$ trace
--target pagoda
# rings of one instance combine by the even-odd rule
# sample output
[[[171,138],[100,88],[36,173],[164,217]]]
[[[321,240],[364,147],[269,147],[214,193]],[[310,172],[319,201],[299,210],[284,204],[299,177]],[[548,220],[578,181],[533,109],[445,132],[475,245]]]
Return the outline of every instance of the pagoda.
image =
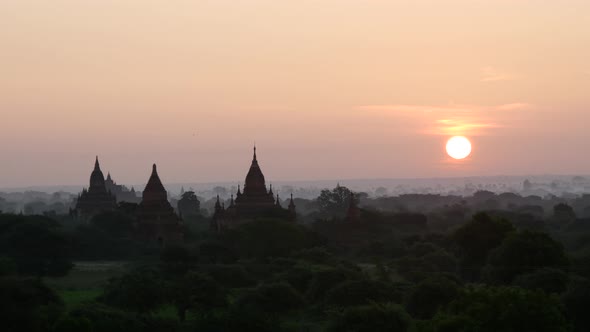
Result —
[[[267,191],[265,177],[258,162],[256,146],[254,148],[253,157],[250,168],[247,174],[243,190],[239,185],[234,201],[234,196],[232,195],[227,209],[221,202],[218,195],[212,223],[212,228],[219,230],[226,228],[230,228],[246,221],[262,217],[276,218],[294,220],[295,218],[295,206],[292,198],[288,209],[281,208],[280,199],[277,194],[276,201],[271,184]]]
[[[138,233],[143,239],[156,242],[161,246],[182,242],[184,236],[183,227],[179,218],[175,213],[173,208],[169,202],[167,193],[159,177],[156,164],[153,164],[152,173],[143,192],[142,200],[138,206],[137,223]]]
[[[138,203],[140,202],[140,198],[136,194],[135,189],[132,187],[130,191],[126,186],[117,184],[112,178],[110,172],[108,172],[107,177],[105,181],[105,185],[108,191],[110,191],[112,195],[116,197],[117,202]]]
[[[115,210],[117,206],[116,197],[110,192],[107,189],[104,176],[100,168],[98,157],[96,157],[94,169],[91,174],[88,189],[84,188],[81,194],[78,196],[75,209],[75,216],[82,220],[88,220],[99,213],[111,211]]]

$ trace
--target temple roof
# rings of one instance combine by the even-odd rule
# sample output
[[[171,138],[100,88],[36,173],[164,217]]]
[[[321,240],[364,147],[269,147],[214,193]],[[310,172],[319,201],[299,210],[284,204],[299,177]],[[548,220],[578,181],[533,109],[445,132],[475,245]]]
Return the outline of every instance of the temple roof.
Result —
[[[151,175],[146,186],[144,190],[144,192],[166,192],[166,191],[161,181],[157,172],[157,168],[156,164],[153,164],[153,167]]]
[[[256,147],[254,147],[254,153],[252,163],[251,165],[245,181],[244,194],[251,193],[266,193],[265,179],[257,160]]]
[[[90,177],[90,182],[89,191],[93,192],[96,191],[106,191],[105,185],[105,181],[104,176],[100,168],[100,163],[99,165],[98,157],[96,157],[94,169]]]

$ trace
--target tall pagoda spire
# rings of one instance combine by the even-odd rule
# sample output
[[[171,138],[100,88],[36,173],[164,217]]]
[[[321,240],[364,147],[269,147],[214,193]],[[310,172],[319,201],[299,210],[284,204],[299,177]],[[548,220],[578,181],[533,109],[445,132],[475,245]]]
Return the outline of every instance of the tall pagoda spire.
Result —
[[[146,186],[144,190],[143,195],[144,200],[167,200],[167,193],[161,181],[157,172],[157,168],[156,164],[153,164],[152,171],[151,175]]]
[[[245,185],[243,191],[244,194],[250,194],[263,195],[268,194],[265,183],[265,179],[257,160],[257,155],[256,146],[254,146],[253,160],[248,173],[246,177]]]
[[[98,156],[96,156],[94,169],[92,173],[91,174],[89,183],[90,183],[88,190],[88,191],[93,192],[106,192],[106,189],[104,176],[100,168],[99,159],[98,161]]]

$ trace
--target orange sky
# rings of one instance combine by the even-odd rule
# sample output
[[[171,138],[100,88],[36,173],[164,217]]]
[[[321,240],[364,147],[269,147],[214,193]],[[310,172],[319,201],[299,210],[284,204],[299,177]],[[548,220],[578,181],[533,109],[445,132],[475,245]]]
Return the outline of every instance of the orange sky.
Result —
[[[253,141],[258,142],[260,162],[268,178],[278,180],[431,177],[513,174],[590,174],[590,64],[590,2],[586,0],[548,1],[519,0],[293,1],[221,0],[197,1],[97,0],[2,0],[0,4],[0,187],[33,185],[86,183],[96,154],[100,155],[104,171],[110,170],[120,183],[145,183],[153,162],[157,162],[164,182],[242,180],[248,168]],[[475,147],[472,157],[462,162],[450,162],[443,149],[447,136],[456,134],[470,136]]]

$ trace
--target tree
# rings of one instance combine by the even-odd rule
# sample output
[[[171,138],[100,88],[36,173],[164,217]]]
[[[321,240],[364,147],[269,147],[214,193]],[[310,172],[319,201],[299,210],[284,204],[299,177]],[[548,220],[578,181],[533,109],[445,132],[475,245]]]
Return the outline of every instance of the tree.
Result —
[[[149,313],[157,308],[164,303],[164,282],[156,271],[148,268],[140,268],[129,273],[119,278],[111,279],[106,286],[103,294],[100,298],[103,302],[120,308],[132,310],[142,314]]]
[[[362,332],[389,331],[404,332],[409,330],[412,324],[411,319],[401,306],[391,304],[373,304],[363,306],[348,308],[334,318],[330,323],[327,331],[334,332]]]
[[[543,268],[527,274],[523,274],[515,278],[513,285],[532,290],[542,290],[548,294],[555,293],[559,294],[564,292],[566,290],[569,281],[568,274],[562,270],[551,268]]]
[[[382,282],[363,279],[364,280],[348,280],[334,287],[327,292],[326,297],[326,304],[335,307],[348,307],[369,304],[374,302],[379,303],[399,302],[402,297],[401,291],[395,289],[389,284]]]
[[[175,306],[180,320],[185,322],[186,314],[186,310],[193,309],[206,313],[217,307],[223,307],[226,303],[226,293],[222,286],[210,277],[202,273],[190,272],[182,277],[172,282],[169,289],[170,299]]]
[[[181,198],[178,202],[177,206],[180,213],[183,217],[194,217],[200,215],[200,202],[196,195],[193,191],[188,191],[183,193]]]
[[[316,199],[319,206],[321,212],[327,215],[342,217],[344,216],[347,210],[350,200],[351,190],[346,187],[338,185],[337,187],[332,190],[322,190],[319,197]]]
[[[20,279],[7,277],[0,279],[0,319],[3,331],[20,332],[36,332],[49,331],[64,311],[64,306],[62,301],[54,291],[42,283],[40,279]]]
[[[0,256],[0,277],[3,277],[15,275],[17,271],[17,268],[15,263],[13,259],[8,257],[4,257]]]
[[[590,308],[590,281],[587,279],[578,278],[580,279],[573,280],[569,286],[567,292],[563,295],[562,300],[567,309],[570,316],[573,322],[575,332],[590,331],[590,315],[588,315],[588,308]]]
[[[2,215],[3,226],[0,232],[0,253],[12,259],[16,265],[17,270],[19,274],[37,276],[41,277],[46,276],[64,276],[73,266],[69,258],[70,252],[70,240],[55,221],[48,218],[36,216],[16,216]]]
[[[459,293],[459,285],[455,282],[443,277],[431,277],[417,284],[409,294],[406,303],[406,309],[415,319],[430,319],[435,315],[439,308],[445,306],[457,297]]]
[[[568,270],[569,263],[564,251],[562,245],[554,240],[548,235],[544,233],[525,230],[511,235],[496,249],[491,253],[488,261],[488,265],[485,270],[486,279],[492,282],[502,284],[509,284],[518,276],[522,274],[526,274],[542,268],[553,268],[563,270]]]
[[[342,268],[328,268],[316,272],[310,283],[306,296],[311,302],[315,302],[323,300],[329,290],[347,280],[359,280],[362,276],[355,271]]]
[[[575,220],[576,219],[576,215],[572,207],[564,203],[560,203],[556,205],[555,205],[553,209],[554,215],[554,219],[558,222],[563,223],[567,223]]]
[[[513,225],[509,222],[503,219],[493,219],[487,214],[483,213],[479,213],[473,216],[472,220],[455,231],[452,237],[457,245],[460,249],[461,261],[461,267],[465,276],[469,279],[479,279],[479,269],[484,265],[491,250],[497,247],[501,244],[508,234],[515,231]]]
[[[295,288],[299,293],[305,293],[309,286],[314,276],[312,268],[304,265],[298,265],[290,268],[283,272],[276,275],[274,280],[279,281],[285,281]]]
[[[317,239],[309,230],[302,226],[282,220],[276,219],[263,219],[242,224],[237,229],[224,233],[226,243],[231,244],[240,255],[242,257],[256,258],[285,257],[297,251],[307,248],[314,247],[317,243]]]
[[[498,287],[472,286],[464,290],[460,296],[443,309],[435,320],[441,317],[460,317],[464,321],[477,324],[473,330],[483,332],[512,331],[527,332],[567,332],[570,327],[565,315],[565,310],[557,299],[547,295],[541,291],[532,291],[514,287]]]
[[[183,275],[189,271],[196,263],[196,259],[186,247],[182,246],[168,246],[163,249],[160,256],[161,267],[163,272],[167,275]]]
[[[239,308],[255,308],[263,312],[276,313],[283,313],[300,308],[304,305],[304,301],[300,294],[289,284],[284,282],[275,283],[263,284],[241,296],[236,302],[236,306]]]
[[[104,212],[94,216],[91,220],[91,223],[111,236],[120,237],[125,237],[130,235],[134,230],[134,219],[128,215],[124,213],[118,212]]]
[[[214,280],[222,285],[222,286],[230,288],[241,288],[246,287],[253,286],[257,284],[256,278],[249,273],[242,265],[232,264],[215,264],[206,269],[207,274],[211,276]]]
[[[90,332],[132,332],[149,331],[145,319],[140,319],[138,315],[102,304],[94,302],[90,302],[77,307],[73,310],[57,324],[55,331]],[[84,327],[89,327],[86,331]]]

